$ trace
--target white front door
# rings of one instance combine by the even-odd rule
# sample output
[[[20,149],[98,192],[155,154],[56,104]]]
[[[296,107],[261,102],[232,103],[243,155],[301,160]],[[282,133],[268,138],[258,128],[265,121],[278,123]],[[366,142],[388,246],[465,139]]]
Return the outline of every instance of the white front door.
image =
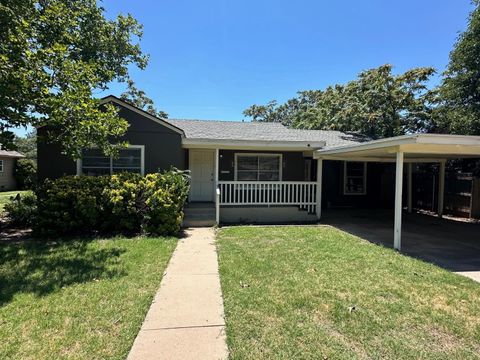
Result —
[[[189,155],[189,166],[191,173],[191,178],[190,201],[214,201],[214,160],[215,152],[212,150],[190,150]]]

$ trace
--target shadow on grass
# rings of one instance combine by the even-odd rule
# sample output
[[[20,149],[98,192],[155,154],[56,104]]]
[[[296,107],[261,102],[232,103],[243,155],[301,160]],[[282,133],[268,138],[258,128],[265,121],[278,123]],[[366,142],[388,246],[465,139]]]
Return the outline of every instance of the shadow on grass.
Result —
[[[53,243],[44,243],[30,242],[0,245],[0,306],[8,302],[18,293],[32,293],[38,296],[45,295],[70,285],[108,278],[120,277],[126,274],[119,264],[119,256],[126,251],[120,248],[99,248],[91,245],[89,240],[76,241]]]

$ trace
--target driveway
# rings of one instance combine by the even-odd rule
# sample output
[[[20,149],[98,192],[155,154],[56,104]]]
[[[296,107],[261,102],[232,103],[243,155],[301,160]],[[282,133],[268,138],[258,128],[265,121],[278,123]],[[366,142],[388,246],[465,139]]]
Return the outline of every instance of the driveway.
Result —
[[[469,277],[480,282],[480,224],[449,220],[426,215],[404,213],[402,231],[402,252],[406,254],[438,265],[452,271]],[[323,213],[322,222],[331,225],[372,242],[393,248],[393,211],[387,210],[330,210]]]

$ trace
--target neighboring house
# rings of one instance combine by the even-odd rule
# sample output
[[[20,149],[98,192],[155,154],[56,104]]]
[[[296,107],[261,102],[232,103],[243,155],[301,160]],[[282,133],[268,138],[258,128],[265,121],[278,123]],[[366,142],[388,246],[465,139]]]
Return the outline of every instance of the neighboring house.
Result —
[[[16,161],[21,158],[25,157],[24,155],[16,151],[12,151],[2,150],[0,144],[0,191],[5,191],[12,190],[16,189],[15,170]]]
[[[82,159],[76,162],[62,155],[58,146],[38,143],[38,176],[40,180],[78,174],[96,175],[127,171],[144,174],[168,169],[172,166],[192,171],[188,213],[204,224],[219,222],[254,222],[269,223],[318,221],[322,208],[348,208],[352,207],[395,208],[397,229],[399,220],[398,209],[402,207],[403,163],[432,162],[440,164],[440,173],[444,173],[446,159],[480,156],[480,137],[437,135],[414,135],[371,141],[360,136],[336,131],[305,130],[289,129],[278,123],[159,119],[113,96],[108,96],[102,101],[114,103],[119,109],[119,114],[129,122],[130,126],[123,138],[131,144],[115,159],[106,157],[97,149],[85,150]],[[405,203],[411,211],[411,167],[409,164],[406,185]],[[443,184],[442,177],[439,186],[439,215],[443,212]],[[40,138],[46,130],[41,128],[37,130]]]

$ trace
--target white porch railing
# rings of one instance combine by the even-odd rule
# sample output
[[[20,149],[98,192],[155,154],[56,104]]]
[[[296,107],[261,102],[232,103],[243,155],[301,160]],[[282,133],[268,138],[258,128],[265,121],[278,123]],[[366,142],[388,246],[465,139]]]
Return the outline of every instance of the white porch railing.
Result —
[[[262,182],[246,181],[218,181],[218,188],[220,192],[219,205],[223,206],[254,205],[294,205],[311,213],[315,213],[316,210],[317,182],[301,182],[279,181]]]

